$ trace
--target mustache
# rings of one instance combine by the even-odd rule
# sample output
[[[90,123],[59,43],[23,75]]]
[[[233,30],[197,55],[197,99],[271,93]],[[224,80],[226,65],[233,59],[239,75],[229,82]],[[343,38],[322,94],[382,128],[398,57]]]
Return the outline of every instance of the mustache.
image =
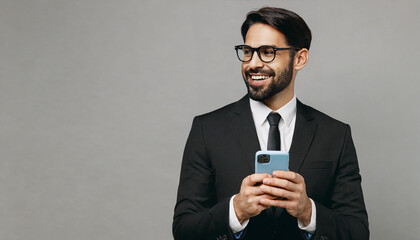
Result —
[[[254,69],[253,69],[249,69],[245,71],[245,74],[248,75],[251,73],[255,74],[268,75],[275,75],[275,72],[271,70]]]

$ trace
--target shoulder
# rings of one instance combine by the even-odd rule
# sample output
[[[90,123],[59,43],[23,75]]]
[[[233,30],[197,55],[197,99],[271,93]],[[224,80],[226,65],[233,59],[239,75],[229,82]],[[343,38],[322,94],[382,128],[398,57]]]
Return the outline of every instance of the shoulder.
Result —
[[[195,119],[203,122],[224,121],[225,121],[235,115],[241,115],[246,114],[250,115],[251,113],[249,102],[249,99],[247,95],[246,95],[237,101],[226,105],[213,111],[196,116]]]
[[[339,154],[342,150],[345,145],[352,142],[351,129],[349,125],[326,114],[312,107],[302,104],[298,104],[295,129],[295,133],[298,132],[305,134],[309,132],[313,132],[313,146],[317,146],[316,149],[320,150],[324,150],[328,149],[329,152]]]
[[[340,129],[346,131],[346,129],[350,127],[349,126],[348,124],[342,121],[332,117],[310,106],[304,104],[299,101],[298,100],[297,107],[297,113],[301,115],[308,120],[312,119],[316,121],[320,127],[324,127],[330,129]]]

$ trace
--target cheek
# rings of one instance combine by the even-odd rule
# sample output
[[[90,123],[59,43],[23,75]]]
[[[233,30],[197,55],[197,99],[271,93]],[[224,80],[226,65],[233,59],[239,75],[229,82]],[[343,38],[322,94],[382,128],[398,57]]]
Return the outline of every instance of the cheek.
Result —
[[[246,68],[247,70],[247,65],[244,63],[242,63],[241,68],[242,73],[245,74]]]
[[[268,66],[268,68],[275,72],[276,76],[277,75],[280,73],[281,73],[283,68],[280,68],[282,67],[276,64],[272,64]]]

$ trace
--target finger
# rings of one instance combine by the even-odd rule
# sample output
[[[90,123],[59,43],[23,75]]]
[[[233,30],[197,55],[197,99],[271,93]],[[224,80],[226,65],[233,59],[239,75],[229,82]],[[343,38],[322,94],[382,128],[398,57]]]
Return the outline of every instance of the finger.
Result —
[[[242,186],[240,192],[244,195],[249,197],[254,196],[258,196],[264,194],[265,194],[260,188],[259,186],[250,186],[245,184],[245,185]]]
[[[265,194],[260,188],[259,186],[246,186],[244,189],[244,194],[247,196],[258,196],[264,194]]]
[[[265,194],[258,196],[253,199],[258,206],[264,209],[261,210],[263,210],[270,207],[270,205],[262,204],[261,200],[263,199],[274,200],[276,199],[276,197],[268,194]]]
[[[273,176],[277,178],[286,179],[291,181],[295,183],[299,183],[304,182],[304,181],[303,177],[299,174],[295,172],[289,171],[274,171],[273,174]]]
[[[278,198],[278,196],[276,196],[269,194],[264,193],[256,197],[258,200],[258,201],[263,198],[268,199],[274,200]]]
[[[253,174],[246,177],[244,181],[245,185],[252,186],[253,186],[258,183],[262,183],[263,179],[267,178],[271,178],[271,175],[265,173],[263,174]]]
[[[286,179],[276,178],[266,178],[263,180],[263,184],[272,186],[289,190],[289,191],[293,191],[293,192],[297,190],[297,184]]]
[[[296,194],[294,192],[281,188],[274,187],[267,185],[261,185],[260,188],[263,193],[269,194],[275,196],[284,198],[289,199],[294,199],[296,198]]]
[[[268,199],[272,200],[276,198],[277,197],[267,194],[262,194],[264,195],[255,196],[249,199],[249,203],[250,202],[252,206],[258,207],[261,211],[268,207],[269,206],[263,205],[261,204],[260,200],[263,199]],[[260,209],[261,208],[263,209]]]
[[[285,208],[285,209],[289,208],[292,203],[291,201],[285,200],[274,200],[266,198],[261,198],[260,200],[260,204],[264,206],[270,207],[271,206]]]

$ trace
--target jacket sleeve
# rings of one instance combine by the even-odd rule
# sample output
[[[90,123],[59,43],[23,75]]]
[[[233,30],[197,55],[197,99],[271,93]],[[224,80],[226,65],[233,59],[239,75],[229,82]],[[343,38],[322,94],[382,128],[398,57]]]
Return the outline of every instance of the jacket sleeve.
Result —
[[[348,240],[352,239],[362,240],[369,239],[369,232],[367,214],[364,203],[363,195],[361,187],[361,181],[355,148],[352,140],[350,128],[347,124],[346,129],[345,138],[336,172],[336,178],[332,190],[331,200],[329,206],[325,206],[315,201],[317,212],[316,220],[317,224],[316,231],[311,239],[333,239]]]
[[[216,199],[214,171],[206,149],[206,143],[202,124],[199,117],[195,117],[192,126],[185,148],[182,163],[180,179],[177,198],[177,202],[175,208],[173,223],[173,231],[174,239],[180,239],[184,240],[193,239],[232,239],[232,233],[229,227],[229,199],[217,202]]]

